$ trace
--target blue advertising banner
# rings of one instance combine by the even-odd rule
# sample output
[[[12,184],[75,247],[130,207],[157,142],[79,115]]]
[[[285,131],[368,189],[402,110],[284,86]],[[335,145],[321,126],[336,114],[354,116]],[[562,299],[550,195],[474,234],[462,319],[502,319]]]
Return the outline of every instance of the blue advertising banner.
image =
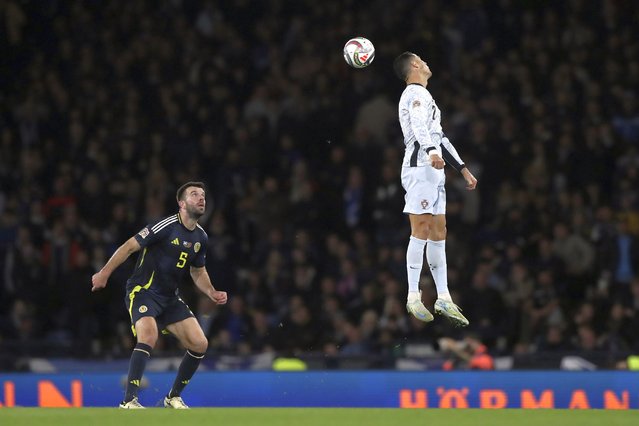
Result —
[[[547,371],[513,372],[419,372],[367,371],[334,372],[324,371],[299,372],[198,372],[182,395],[190,406],[215,407],[390,407],[417,408],[572,408],[639,409],[639,373],[615,371],[585,372],[554,372]],[[93,374],[0,374],[0,406],[83,407],[117,406],[122,397],[125,378],[124,374],[105,373]],[[173,382],[174,373],[148,373],[143,380],[140,401],[150,408],[159,404]]]

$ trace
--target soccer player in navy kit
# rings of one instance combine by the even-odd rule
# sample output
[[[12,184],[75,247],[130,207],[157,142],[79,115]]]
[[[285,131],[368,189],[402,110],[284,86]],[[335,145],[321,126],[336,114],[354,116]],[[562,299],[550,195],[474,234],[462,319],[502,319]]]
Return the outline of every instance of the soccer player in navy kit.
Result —
[[[145,408],[138,402],[137,394],[144,369],[158,338],[158,325],[175,335],[187,350],[181,363],[174,384],[164,400],[164,406],[169,408],[184,409],[188,407],[181,398],[180,394],[195,372],[208,347],[208,341],[194,315],[179,296],[178,285],[187,270],[195,285],[216,304],[226,304],[227,294],[214,288],[205,267],[208,236],[197,221],[204,213],[206,206],[204,184],[200,182],[188,182],[177,190],[178,213],[147,226],[120,246],[102,269],[92,276],[92,292],[104,288],[111,273],[133,253],[141,250],[133,273],[127,282],[125,304],[131,318],[132,330],[137,339],[130,361],[125,397],[119,407],[127,409]]]
[[[478,181],[464,163],[453,145],[444,134],[441,124],[441,113],[431,94],[426,88],[432,73],[426,62],[414,53],[404,52],[394,60],[394,70],[398,77],[407,84],[401,96],[398,107],[400,125],[404,136],[405,150],[401,174],[402,185],[406,191],[404,213],[408,214],[411,227],[411,234],[406,254],[407,264],[408,285],[407,310],[420,321],[428,322],[433,320],[433,316],[423,304],[419,287],[419,280],[422,268],[425,247],[426,256],[436,287],[438,296],[434,308],[435,312],[446,317],[459,326],[467,326],[469,322],[452,299],[448,288],[445,246],[446,230],[446,199],[444,166],[446,162],[459,172],[464,177],[468,190],[475,190]]]

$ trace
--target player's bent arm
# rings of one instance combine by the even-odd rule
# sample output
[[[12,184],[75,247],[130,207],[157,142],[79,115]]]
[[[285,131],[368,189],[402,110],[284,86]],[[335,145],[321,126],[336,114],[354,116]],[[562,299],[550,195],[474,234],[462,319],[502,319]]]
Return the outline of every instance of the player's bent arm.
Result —
[[[211,281],[210,277],[205,267],[198,267],[190,266],[190,274],[195,284],[198,288],[201,291],[217,304],[225,304],[227,300],[227,296],[226,292],[216,290],[213,285]]]
[[[127,260],[130,255],[140,250],[141,247],[137,240],[133,237],[131,237],[116,250],[107,263],[103,267],[100,272],[110,276],[113,271],[123,263]]]
[[[448,138],[444,136],[441,142],[441,148],[444,160],[463,176],[466,182],[468,190],[474,190],[477,184],[477,180],[467,167],[459,155],[457,151]]]
[[[458,153],[456,149],[447,137],[443,136],[441,140],[440,146],[442,150],[442,154],[446,162],[459,172],[462,170],[465,165],[463,161]]]
[[[108,279],[112,272],[119,266],[133,253],[141,249],[140,244],[132,237],[119,247],[100,271],[92,276],[92,291],[94,292],[106,287]]]
[[[462,170],[466,167],[457,154],[456,151],[452,152],[442,143],[440,147],[442,151],[442,156],[446,163],[452,167],[458,172],[462,173]]]

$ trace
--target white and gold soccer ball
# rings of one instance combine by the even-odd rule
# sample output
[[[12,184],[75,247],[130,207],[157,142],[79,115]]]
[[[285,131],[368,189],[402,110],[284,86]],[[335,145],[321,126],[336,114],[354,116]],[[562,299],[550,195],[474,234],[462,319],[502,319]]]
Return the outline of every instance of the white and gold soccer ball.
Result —
[[[375,48],[371,41],[363,37],[355,37],[347,41],[343,49],[344,58],[347,64],[355,68],[364,68],[371,64],[375,57]]]

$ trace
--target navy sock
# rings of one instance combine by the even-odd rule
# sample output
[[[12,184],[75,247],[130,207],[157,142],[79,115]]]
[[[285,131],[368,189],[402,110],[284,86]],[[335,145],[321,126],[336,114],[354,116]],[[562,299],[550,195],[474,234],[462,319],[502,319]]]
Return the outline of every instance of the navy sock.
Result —
[[[203,353],[199,353],[187,350],[179,367],[177,375],[171,390],[168,394],[169,398],[179,396],[184,388],[188,383],[196,371],[201,361],[205,354]]]
[[[137,397],[142,376],[147,362],[150,357],[152,347],[143,343],[138,343],[134,349],[130,359],[129,369],[125,394],[124,401],[128,402]]]

